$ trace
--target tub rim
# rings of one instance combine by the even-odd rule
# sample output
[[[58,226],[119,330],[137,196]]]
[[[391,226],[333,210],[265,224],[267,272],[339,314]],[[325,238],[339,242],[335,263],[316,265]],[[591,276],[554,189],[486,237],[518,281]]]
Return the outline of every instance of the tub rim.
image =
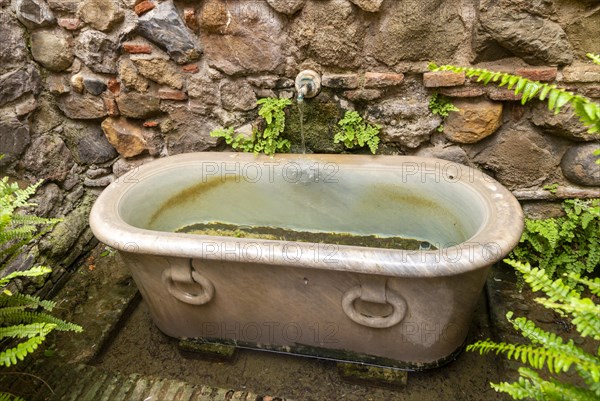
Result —
[[[439,277],[460,274],[486,267],[498,261],[510,252],[519,241],[523,227],[523,213],[519,203],[510,191],[492,178],[473,168],[442,159],[410,156],[315,154],[278,154],[273,157],[246,153],[224,152],[195,152],[161,158],[133,169],[105,188],[93,205],[90,215],[90,227],[97,239],[109,246],[125,252],[164,256],[267,264],[342,271],[398,277]],[[351,166],[367,162],[385,168],[401,167],[401,163],[414,163],[432,166],[441,163],[454,166],[469,173],[470,182],[463,179],[464,173],[459,181],[479,194],[488,212],[486,220],[474,235],[459,244],[433,251],[412,251],[337,245],[335,259],[328,259],[322,255],[315,256],[315,245],[318,253],[323,246],[311,243],[262,240],[247,238],[224,237],[156,231],[136,227],[125,222],[119,214],[119,205],[124,195],[140,181],[163,170],[204,162],[246,162],[261,163],[307,160]],[[244,254],[206,252],[205,244],[219,243],[224,249],[243,248],[247,250]],[[300,258],[290,258],[285,251],[291,243],[299,249]],[[247,252],[250,244],[254,245],[254,252]],[[265,260],[261,255],[269,255]]]

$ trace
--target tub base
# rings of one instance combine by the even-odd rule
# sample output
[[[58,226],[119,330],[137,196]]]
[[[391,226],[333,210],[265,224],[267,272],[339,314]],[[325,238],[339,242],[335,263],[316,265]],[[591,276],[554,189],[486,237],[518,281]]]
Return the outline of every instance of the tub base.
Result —
[[[455,360],[465,348],[466,342],[447,356],[431,362],[423,363],[417,363],[407,362],[349,351],[318,347],[300,344],[285,346],[268,345],[221,338],[180,338],[179,349],[187,353],[193,353],[206,358],[226,361],[233,360],[236,349],[245,349],[304,357],[332,361],[342,364],[346,364],[384,369],[390,369],[398,371],[422,371],[440,367]]]

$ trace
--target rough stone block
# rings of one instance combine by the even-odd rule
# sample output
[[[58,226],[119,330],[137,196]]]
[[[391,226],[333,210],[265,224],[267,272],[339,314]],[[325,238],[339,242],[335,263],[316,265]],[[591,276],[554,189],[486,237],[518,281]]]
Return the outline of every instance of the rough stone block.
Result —
[[[353,3],[359,7],[363,10],[369,12],[375,12],[379,11],[380,8],[383,0],[349,0]]]
[[[364,78],[364,86],[367,88],[381,88],[400,85],[404,79],[404,75],[400,73],[386,73],[370,72],[366,72]]]
[[[139,16],[155,8],[155,4],[150,1],[143,1],[134,6],[134,12]]]
[[[550,82],[555,80],[557,76],[557,67],[547,67],[531,68],[519,68],[515,70],[515,74],[522,76],[531,80],[543,82]]]
[[[498,87],[488,87],[487,90],[488,97],[492,100],[501,101],[518,101],[522,99],[522,94],[515,95],[514,90],[509,90],[503,87],[502,88]]]
[[[114,94],[118,94],[120,91],[120,83],[117,79],[113,77],[108,80],[107,84],[109,91],[113,93]]]
[[[486,92],[483,86],[458,86],[456,87],[443,87],[439,89],[439,93],[445,96],[462,98],[477,97],[484,95]]]
[[[423,74],[423,82],[425,87],[440,87],[457,86],[465,84],[465,73],[457,73],[450,71],[438,71],[434,72],[427,72]]]
[[[583,64],[576,64],[569,66],[565,67],[562,72],[563,81],[568,82],[600,82],[600,65],[597,65],[589,63]]]
[[[162,2],[154,8],[140,16],[138,20],[138,32],[143,36],[167,51],[167,52],[177,63],[182,64],[187,63],[198,58],[201,52],[198,39],[188,30],[180,16],[175,6],[172,2]]]
[[[195,32],[197,32],[199,28],[198,19],[196,12],[194,8],[185,8],[183,14],[183,18],[185,23],[188,28]]]
[[[502,104],[479,99],[477,100],[465,99],[457,100],[452,103],[459,109],[458,111],[450,112],[444,124],[444,132],[447,138],[453,142],[462,143],[475,143],[488,136],[492,135],[502,124]]]
[[[348,99],[352,101],[371,101],[380,98],[383,94],[382,90],[376,89],[355,89],[357,90],[345,91],[344,96]]]
[[[173,100],[180,101],[187,100],[188,98],[186,93],[182,91],[170,89],[162,88],[158,90],[158,96],[160,99],[167,100]]]
[[[561,168],[565,176],[571,181],[576,184],[586,186],[600,186],[600,165],[596,164],[597,157],[593,153],[598,149],[598,145],[593,143],[572,146],[564,155],[561,162]]]
[[[358,74],[323,74],[322,79],[322,86],[330,88],[339,89],[355,89],[359,87],[360,83],[360,78]]]
[[[95,29],[102,31],[107,31],[111,29],[124,18],[124,13],[115,0],[83,0],[78,7],[78,14],[81,19]]]
[[[132,157],[141,154],[147,149],[144,128],[130,122],[124,118],[119,118],[109,117],[102,122],[101,126],[108,140],[118,152],[120,154],[124,157]]]
[[[187,73],[194,74],[198,72],[199,72],[199,68],[197,64],[190,64],[182,66],[182,71],[186,72]]]
[[[79,29],[81,26],[81,20],[78,18],[58,18],[57,23],[58,21],[58,25],[66,29],[71,31]]]
[[[123,42],[122,50],[130,54],[151,54],[152,52],[152,48],[150,45],[146,44],[128,42],[124,43]]]

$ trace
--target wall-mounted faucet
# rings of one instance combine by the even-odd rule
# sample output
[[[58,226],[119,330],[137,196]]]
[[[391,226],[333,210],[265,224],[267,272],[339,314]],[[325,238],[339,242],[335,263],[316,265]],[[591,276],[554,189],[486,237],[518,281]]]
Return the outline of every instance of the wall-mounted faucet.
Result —
[[[320,75],[316,72],[312,70],[304,70],[298,74],[295,81],[295,85],[297,93],[297,101],[302,102],[306,98],[310,98],[314,97],[319,93],[321,86],[321,79]]]

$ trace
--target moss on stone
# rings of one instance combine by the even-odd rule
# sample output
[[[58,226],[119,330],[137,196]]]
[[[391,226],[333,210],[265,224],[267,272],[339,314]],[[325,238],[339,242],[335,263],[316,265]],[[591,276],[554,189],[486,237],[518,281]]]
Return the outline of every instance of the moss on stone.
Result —
[[[344,149],[343,145],[334,143],[333,140],[337,127],[337,122],[343,117],[343,112],[338,103],[333,100],[329,95],[323,93],[313,99],[307,99],[303,104],[305,142],[307,151],[317,153],[341,153]],[[286,109],[286,126],[284,132],[285,137],[291,140],[292,144],[292,149],[299,149],[301,145],[300,122],[299,110],[297,104],[295,103]]]

